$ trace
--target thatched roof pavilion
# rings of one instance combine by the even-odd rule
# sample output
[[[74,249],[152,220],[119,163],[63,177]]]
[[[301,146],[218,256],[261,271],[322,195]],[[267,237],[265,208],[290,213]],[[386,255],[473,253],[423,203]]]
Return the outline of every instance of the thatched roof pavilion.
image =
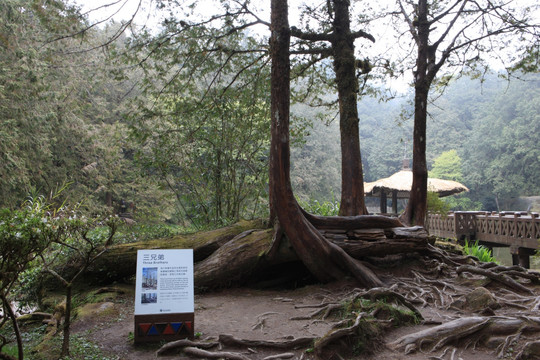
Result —
[[[377,197],[381,197],[381,213],[387,213],[386,200],[388,196],[392,196],[392,209],[393,213],[397,213],[397,199],[408,199],[412,185],[412,172],[404,162],[404,168],[396,173],[388,177],[364,184],[364,191],[366,196]],[[436,192],[441,197],[447,196],[463,192],[469,189],[459,182],[434,178],[428,178],[428,191]]]

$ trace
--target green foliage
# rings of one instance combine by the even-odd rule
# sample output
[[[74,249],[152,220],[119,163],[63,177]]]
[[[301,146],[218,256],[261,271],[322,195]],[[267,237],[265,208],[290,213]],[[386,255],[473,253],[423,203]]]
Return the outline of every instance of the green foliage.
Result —
[[[16,322],[11,303],[12,294],[21,274],[25,272],[35,258],[42,255],[50,244],[51,238],[56,233],[56,226],[51,220],[51,216],[56,216],[56,211],[41,197],[28,198],[26,206],[19,210],[0,209],[0,301],[5,315],[2,319],[2,325],[9,320]],[[18,326],[13,325],[13,333],[18,341],[17,348],[20,359],[23,355],[23,350],[20,331]],[[0,352],[4,344],[3,342],[0,346]]]
[[[73,95],[83,86],[84,81],[71,76],[72,63],[77,57],[62,58],[60,49],[64,49],[74,42],[67,40],[44,44],[47,40],[68,29],[74,29],[75,13],[60,1],[51,1],[46,5],[31,0],[11,0],[3,3],[0,10],[0,38],[4,44],[0,57],[0,160],[3,165],[0,169],[0,205],[14,208],[18,205],[16,201],[20,199],[32,188],[43,188],[47,192],[52,191],[55,185],[69,178],[68,174],[75,170],[85,159],[89,149],[88,134],[86,124],[82,124],[76,115],[80,106]],[[53,183],[46,183],[53,178]]]
[[[0,209],[0,296],[3,306],[8,306],[10,295],[16,290],[22,294],[21,298],[24,303],[39,303],[41,285],[39,286],[41,271],[47,271],[67,288],[67,304],[71,304],[71,288],[73,283],[86,268],[99,257],[111,242],[117,226],[117,219],[109,216],[89,217],[81,213],[77,206],[70,207],[64,202],[58,204],[57,200],[66,187],[47,200],[42,196],[30,196],[26,202],[21,210]],[[109,231],[95,230],[107,225]],[[14,327],[15,336],[20,336],[18,329]],[[69,319],[65,319],[65,326],[69,327]],[[70,306],[67,311],[69,315]]]
[[[134,204],[134,217],[139,223],[154,224],[163,221],[191,226],[206,227],[229,223],[239,218],[265,216],[267,207],[268,125],[268,74],[266,58],[267,41],[243,31],[231,31],[238,22],[246,21],[242,12],[229,11],[226,20],[219,18],[200,28],[186,26],[185,20],[169,18],[163,25],[163,34],[135,33],[129,37],[117,36],[120,24],[110,24],[103,28],[93,27],[73,38],[64,36],[86,27],[85,18],[63,1],[4,0],[0,10],[0,207],[15,209],[28,191],[52,192],[61,183],[74,182],[64,196],[82,204],[80,209],[90,214],[119,209],[122,201]],[[451,158],[461,158],[463,183],[472,189],[469,193],[444,199],[454,210],[506,209],[509,199],[521,195],[536,195],[540,190],[538,141],[538,74],[523,76],[528,82],[499,83],[492,73],[475,82],[464,78],[458,81],[445,74],[437,83],[447,91],[434,101],[427,137],[428,159],[435,173],[452,159],[439,164],[435,157],[455,150]],[[324,111],[297,104],[308,102],[312,105],[335,104],[332,63],[326,60],[316,62],[310,55],[293,57],[293,83],[292,143],[304,147],[292,150],[291,179],[296,194],[306,203],[311,198],[328,201],[340,191],[340,147],[336,105]],[[400,112],[411,114],[406,96],[383,103],[364,96],[359,104],[361,145],[366,182],[388,176],[401,168],[401,158],[411,156],[412,123],[407,116],[400,120]],[[515,67],[531,71],[537,66],[537,43],[516,55],[522,59]],[[82,51],[112,40],[117,39],[98,52]],[[331,23],[313,23],[314,29],[327,30]],[[306,14],[301,23],[309,27],[312,14]],[[122,53],[129,53],[133,60],[127,65]],[[140,95],[135,103],[126,104],[125,99],[135,99],[135,94]],[[446,174],[458,174],[456,169],[446,168]],[[314,68],[306,69],[305,64],[314,61]],[[140,115],[126,120],[127,113]],[[236,4],[226,3],[230,11]]]
[[[442,199],[448,206],[451,210],[456,211],[479,211],[483,209],[483,205],[480,201],[476,201],[470,198],[467,193],[460,194],[449,196]]]
[[[464,145],[464,168],[466,180],[477,199],[482,201],[484,205],[484,210],[506,210],[506,200],[519,196],[528,196],[538,194],[540,190],[540,161],[540,150],[535,134],[540,133],[540,91],[538,75],[529,75],[527,82],[512,81],[503,92],[496,93],[486,105],[476,115],[476,121],[468,141]]]
[[[462,172],[462,160],[459,156],[456,150],[452,149],[444,152],[436,158],[434,160],[432,169],[429,173],[430,177],[456,181],[463,183],[464,179]],[[428,195],[428,208],[433,207],[443,206],[444,213],[450,210],[457,211],[468,211],[481,210],[482,206],[480,202],[471,199],[466,192],[458,195],[452,195],[438,201]]]
[[[180,30],[186,42],[182,44],[166,42],[148,56],[153,60],[143,63],[144,71],[148,73],[144,80],[144,96],[137,104],[139,110],[137,115],[131,118],[131,136],[138,146],[137,159],[149,175],[159,178],[162,185],[174,193],[177,207],[176,220],[186,225],[204,226],[208,224],[221,225],[243,218],[252,218],[266,213],[266,185],[268,181],[269,117],[269,69],[260,55],[246,50],[259,45],[255,39],[240,32],[221,38],[219,46],[226,50],[207,50],[207,36],[217,36],[210,29],[194,28]],[[168,28],[156,38],[144,36],[139,39],[140,45],[167,37]],[[227,49],[234,49],[239,53],[229,54]],[[203,55],[208,51],[212,56]]]
[[[21,329],[21,335],[24,342],[26,348],[30,349],[36,345],[41,341],[43,334],[46,330],[47,325],[44,324],[23,326]],[[17,349],[14,343],[13,330],[12,325],[8,323],[0,328],[0,335],[5,337],[8,341],[8,344],[2,348],[2,354],[5,354],[15,356],[17,359]],[[29,350],[25,355],[24,359],[29,359],[31,360],[35,358]]]
[[[315,199],[311,199],[307,202],[299,200],[299,203],[302,208],[308,212],[315,215],[326,216],[337,216],[339,211],[339,200],[334,198],[332,201],[326,201],[320,202]]]
[[[50,235],[54,232],[55,225],[51,222],[45,208],[43,208],[40,202],[34,202],[31,207],[18,210],[0,209],[0,292],[6,296],[10,289],[17,280],[19,275],[26,270],[31,261],[42,253],[49,244]]]
[[[473,256],[477,258],[483,262],[497,262],[493,256],[491,250],[485,246],[479,245],[477,240],[474,244],[471,244],[466,240],[463,250],[465,254]]]
[[[537,107],[540,102],[539,77],[536,73],[525,76],[525,82],[514,79],[509,83],[498,79],[496,74],[486,75],[483,82],[465,78],[451,82],[444,94],[435,101],[427,132],[428,165],[435,170],[434,160],[440,155],[455,150],[462,163],[461,170],[462,181],[471,191],[441,199],[453,210],[497,210],[497,200],[500,210],[527,210],[509,208],[508,201],[518,196],[530,196],[540,193],[539,157],[537,141],[533,134],[540,132]],[[404,98],[383,103],[365,97],[359,104],[362,154],[366,182],[389,176],[400,169],[402,157],[411,157],[410,149],[412,142],[412,123],[406,119],[398,126],[399,108],[409,106]],[[317,123],[302,150],[293,150],[291,178],[296,195],[306,203],[311,198],[329,200],[332,192],[339,194],[339,188],[331,188],[340,184],[339,131],[337,124],[333,123],[319,131]],[[459,174],[458,170],[450,171],[448,175]]]
[[[430,177],[442,179],[451,180],[459,182],[463,182],[462,168],[462,161],[458,154],[456,150],[452,149],[444,152],[435,159],[431,170],[429,173]]]
[[[439,197],[437,193],[435,192],[428,191],[427,200],[427,206],[428,212],[444,215],[448,215],[447,214],[451,209],[449,204]]]
[[[148,221],[171,217],[170,194],[158,187],[152,178],[143,178],[134,163],[133,150],[127,140],[127,129],[122,115],[128,111],[125,100],[133,87],[133,83],[116,81],[110,73],[111,67],[122,65],[108,59],[106,51],[84,51],[103,44],[114,34],[117,40],[109,44],[108,49],[119,51],[122,47],[123,36],[119,36],[114,25],[102,29],[90,28],[76,36],[70,36],[85,27],[84,17],[62,0],[42,2],[31,0],[6,0],[0,8],[0,140],[0,207],[16,209],[20,201],[29,191],[52,193],[59,184],[70,182],[74,184],[62,195],[82,204],[81,209],[91,214],[114,208],[123,200],[137,204],[137,216]]]
[[[183,233],[190,232],[190,229],[178,225],[158,224],[149,224],[140,223],[132,225],[126,225],[120,226],[114,237],[114,243],[116,244],[129,243],[157,239],[172,237],[172,236]],[[95,228],[96,231],[108,233],[108,229],[105,227]]]
[[[119,356],[110,356],[107,354],[102,352],[98,344],[93,342],[88,339],[90,334],[88,333],[75,334],[70,338],[72,338],[70,350],[70,355],[65,357],[60,357],[61,339],[60,337],[52,337],[46,345],[48,351],[33,352],[28,358],[30,360],[54,360],[58,359],[65,360],[73,360],[77,359],[84,360],[118,360]],[[42,347],[45,344],[41,344]]]

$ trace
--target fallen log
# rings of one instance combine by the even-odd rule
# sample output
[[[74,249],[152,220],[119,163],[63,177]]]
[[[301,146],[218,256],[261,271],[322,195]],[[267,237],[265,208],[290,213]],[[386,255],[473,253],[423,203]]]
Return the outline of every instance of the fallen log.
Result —
[[[141,249],[183,249],[190,248],[194,250],[195,271],[194,273],[196,291],[242,284],[254,281],[268,282],[267,286],[279,285],[287,281],[294,281],[299,273],[306,274],[307,270],[301,263],[294,249],[286,237],[281,241],[272,242],[273,229],[262,229],[264,224],[260,221],[243,221],[221,229],[189,235],[179,235],[171,238],[117,245],[112,247],[87,270],[86,281],[97,283],[124,279],[133,276],[135,271],[137,251]],[[347,224],[348,229],[341,230],[337,229],[329,230],[334,234],[339,235],[338,240],[334,240],[332,246],[350,258],[340,264],[345,268],[361,269],[364,274],[372,274],[358,259],[364,260],[394,254],[422,252],[428,246],[427,234],[423,228],[406,228],[394,226],[400,224],[397,219],[378,216],[334,218],[340,220],[328,220],[333,218],[315,217],[320,220],[328,221],[332,224]],[[381,282],[367,281],[373,286],[382,286]],[[379,224],[385,226],[380,230],[372,226]],[[365,241],[357,238],[366,235],[369,240]]]
[[[282,241],[276,254],[271,258],[265,255],[271,249],[273,229],[266,229],[253,232],[248,236],[239,236],[231,240],[216,251],[208,258],[200,262],[195,265],[194,281],[197,291],[205,290],[209,288],[224,287],[245,282],[255,274],[260,274],[272,267],[285,263],[299,261],[295,254],[286,241]]]
[[[86,272],[86,280],[93,282],[104,283],[109,283],[130,277],[135,274],[137,254],[137,250],[148,249],[194,249],[194,261],[197,262],[206,258],[230,240],[243,232],[255,229],[262,229],[266,227],[261,220],[253,220],[251,221],[242,221],[226,227],[214,230],[192,234],[178,235],[168,238],[116,245],[108,249]]]

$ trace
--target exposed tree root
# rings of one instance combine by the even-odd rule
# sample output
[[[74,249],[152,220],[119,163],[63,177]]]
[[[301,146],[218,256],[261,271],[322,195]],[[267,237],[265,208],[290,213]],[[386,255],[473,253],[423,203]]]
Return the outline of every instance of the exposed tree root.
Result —
[[[259,328],[262,330],[263,329],[265,325],[266,317],[270,316],[271,315],[276,315],[280,313],[274,312],[267,312],[257,316],[257,320],[256,324],[252,326],[252,330],[255,330]]]
[[[316,353],[321,356],[327,345],[336,341],[342,338],[347,337],[354,336],[358,330],[360,326],[360,322],[361,318],[367,314],[363,313],[359,313],[356,317],[354,324],[352,326],[335,330],[331,332],[325,336],[315,342],[314,348]]]
[[[430,359],[459,360],[461,350],[489,345],[495,356],[506,357],[513,351],[520,351],[518,358],[525,359],[538,357],[540,343],[530,340],[540,333],[540,317],[528,316],[540,312],[540,298],[537,284],[540,284],[540,274],[517,266],[502,266],[492,263],[480,264],[474,257],[451,254],[428,243],[424,251],[414,250],[414,261],[409,260],[410,268],[397,268],[399,276],[394,276],[394,269],[379,271],[373,267],[369,269],[350,252],[346,253],[338,244],[348,241],[341,239],[329,241],[323,237],[318,229],[323,228],[334,236],[340,235],[336,229],[346,227],[345,235],[352,231],[357,236],[378,237],[382,234],[396,234],[392,221],[376,218],[369,219],[381,222],[381,229],[393,229],[381,231],[364,230],[355,232],[350,229],[371,229],[362,217],[331,219],[315,217],[303,212],[302,227],[312,235],[332,265],[336,265],[336,274],[349,272],[369,289],[355,289],[349,292],[329,293],[321,303],[313,305],[296,305],[295,309],[314,308],[312,312],[304,316],[293,317],[289,320],[308,320],[316,318],[323,322],[333,313],[344,310],[343,300],[357,305],[348,307],[349,318],[335,323],[333,329],[318,340],[312,337],[281,341],[248,340],[238,339],[230,335],[222,335],[212,346],[220,345],[220,351],[212,352],[202,349],[202,342],[183,343],[180,348],[192,357],[244,359],[250,356],[247,351],[255,352],[259,348],[277,349],[295,352],[266,356],[267,360],[298,356],[299,349],[313,347],[320,359],[331,353],[338,358],[347,356],[342,350],[350,350],[352,342],[358,340],[364,330],[376,337],[392,323],[393,310],[397,309],[408,317],[404,321],[421,319],[423,325],[436,325],[427,329],[403,336],[389,344],[390,348],[407,353],[418,351],[433,352]],[[265,240],[264,257],[281,257],[285,248],[291,250],[289,239],[282,241],[281,230],[277,229],[273,243]],[[266,325],[265,320],[276,312],[267,312],[257,316],[252,330],[263,329]],[[372,303],[380,302],[391,305],[394,309],[369,305],[358,299],[369,299]],[[312,249],[306,248],[295,252],[304,252],[305,259],[309,260]],[[486,302],[473,302],[474,295],[485,296]],[[228,348],[245,350],[244,353],[221,351]],[[423,307],[432,319],[424,320]],[[293,299],[273,298],[278,301],[291,302]],[[486,286],[491,282],[501,284],[505,286]],[[253,258],[258,257],[261,251],[253,252]],[[510,311],[514,311],[513,316],[502,316]]]
[[[217,352],[213,352],[194,347],[187,347],[182,350],[185,354],[193,356],[200,358],[219,359],[238,360],[250,360],[250,358],[240,353],[228,352],[219,351]]]
[[[464,265],[457,268],[456,271],[459,274],[466,272],[485,276],[492,280],[496,281],[512,289],[525,293],[532,295],[533,291],[521,284],[511,278],[503,273],[497,273],[488,269],[481,268],[467,265]]]
[[[490,337],[505,335],[507,336],[506,340],[499,349],[499,356],[503,353],[514,340],[519,337],[522,332],[540,333],[540,317],[521,317],[517,318],[505,317],[487,317],[469,317],[457,319],[441,325],[410,334],[404,336],[389,344],[392,348],[403,349],[406,354],[417,351],[423,351],[430,352],[438,350],[444,346],[453,342],[461,342],[475,345],[479,342],[486,342]]]
[[[342,308],[342,305],[338,303],[329,303],[321,306],[321,308],[305,316],[292,317],[290,320],[305,320],[312,319],[316,317],[317,317],[324,312],[324,313],[321,319],[326,320],[331,313],[336,310]],[[316,305],[314,306],[310,306],[313,307],[318,307],[321,305]],[[304,308],[309,306],[301,306],[304,307]]]
[[[231,335],[220,335],[219,340],[223,345],[237,347],[241,346],[252,347],[261,347],[279,349],[296,349],[309,346],[315,341],[316,337],[307,337],[294,339],[290,340],[276,341],[254,340],[250,340],[240,339],[236,338]]]
[[[240,360],[249,359],[246,355],[237,352],[217,351],[210,351],[206,350],[214,347],[225,346],[236,348],[246,348],[253,352],[252,348],[265,348],[286,350],[306,348],[312,345],[316,339],[315,337],[308,337],[279,341],[255,340],[248,340],[235,338],[231,335],[219,335],[219,342],[202,342],[187,340],[180,340],[168,343],[161,347],[156,353],[156,355],[163,355],[181,351],[185,354],[202,358],[219,358],[235,360],[240,359]],[[294,356],[295,354],[287,353],[267,357],[268,359],[287,358]]]
[[[526,343],[522,350],[517,354],[516,359],[517,360],[523,360],[536,359],[540,358],[540,340],[536,341]]]
[[[386,302],[395,302],[407,308],[412,311],[419,320],[423,320],[423,317],[416,307],[408,300],[404,296],[393,291],[387,288],[373,288],[367,291],[357,292],[354,296],[352,300],[354,301],[360,298],[366,298],[373,302],[380,300],[384,300]]]
[[[290,359],[294,357],[296,355],[293,353],[283,353],[281,354],[273,355],[263,358],[263,360],[273,360],[286,359]]]
[[[181,349],[187,347],[196,347],[204,349],[208,349],[214,347],[216,347],[220,344],[217,342],[199,342],[183,339],[164,344],[161,348],[156,351],[156,356],[167,354],[173,352],[177,352]]]
[[[31,313],[22,315],[17,318],[17,321],[21,323],[40,322],[46,323],[53,318],[53,314],[42,312],[35,312]]]

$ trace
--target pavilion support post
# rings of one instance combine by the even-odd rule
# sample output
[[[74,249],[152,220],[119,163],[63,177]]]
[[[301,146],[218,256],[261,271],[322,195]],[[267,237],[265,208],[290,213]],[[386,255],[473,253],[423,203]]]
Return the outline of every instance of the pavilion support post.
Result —
[[[392,193],[392,211],[395,215],[396,214],[398,213],[397,206],[397,190],[393,190]]]
[[[535,251],[532,249],[524,248],[516,246],[510,246],[510,252],[512,256],[512,259],[513,265],[518,265],[523,267],[527,269],[530,269],[530,255],[534,255]]]
[[[381,190],[380,201],[380,210],[381,214],[386,214],[387,212],[387,196],[386,192],[382,191]]]

